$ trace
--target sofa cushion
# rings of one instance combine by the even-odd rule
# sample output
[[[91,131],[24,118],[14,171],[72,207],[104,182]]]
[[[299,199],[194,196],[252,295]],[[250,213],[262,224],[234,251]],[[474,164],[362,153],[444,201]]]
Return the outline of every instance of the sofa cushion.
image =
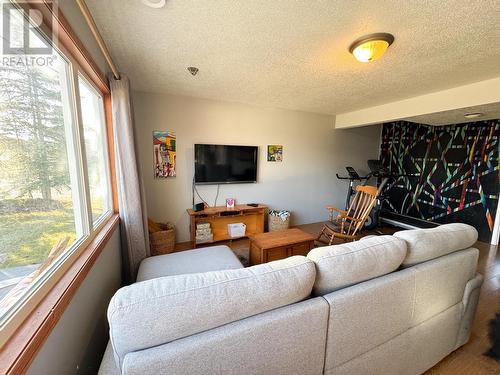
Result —
[[[406,246],[405,242],[397,238],[386,235],[384,236],[377,236],[361,241],[343,244],[317,248],[309,252],[308,258],[314,261],[317,271],[317,275],[313,290],[315,295],[321,295],[389,273],[397,269],[401,264],[406,255]]]
[[[143,349],[166,343],[184,337],[305,299],[310,295],[316,274],[314,263],[302,256],[295,256],[286,259],[246,268],[163,277],[140,282],[120,289],[113,297],[108,308],[108,318],[110,325],[110,336],[116,360],[121,368],[124,355],[129,352]]]
[[[262,313],[258,315],[239,320],[201,333],[148,349],[129,353],[125,357],[123,367],[124,374],[131,375],[305,375],[322,375],[324,363],[329,306],[323,298],[318,297]]]
[[[468,281],[474,278],[476,272],[479,253],[478,249],[469,249],[458,251],[451,254],[410,267],[414,271],[415,277],[415,296],[412,320],[412,326],[420,324],[463,300],[464,292],[465,287]]]
[[[98,375],[121,375],[121,370],[117,367],[113,353],[111,344],[108,340],[108,343],[99,368]]]
[[[469,225],[460,223],[442,225],[438,227],[429,229],[420,229],[400,231],[395,233],[394,236],[404,240],[407,244],[408,250],[407,255],[403,262],[403,266],[407,267],[433,259],[453,252],[471,247],[477,241],[478,235],[477,230],[473,227]]]
[[[143,260],[140,265],[138,272],[137,281],[142,281],[160,277],[184,274],[221,270],[243,268],[243,266],[231,249],[227,246],[223,245],[221,246],[215,246],[150,257]]]

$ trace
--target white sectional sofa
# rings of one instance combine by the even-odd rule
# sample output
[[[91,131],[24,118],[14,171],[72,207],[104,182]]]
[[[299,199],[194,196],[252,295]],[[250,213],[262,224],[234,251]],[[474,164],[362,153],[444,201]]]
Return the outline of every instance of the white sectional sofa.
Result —
[[[99,371],[100,375],[121,374],[133,375],[180,374],[347,374],[421,374],[467,341],[483,278],[476,272],[479,250],[470,247],[477,241],[477,230],[465,224],[450,224],[431,229],[398,232],[393,236],[374,236],[357,242],[313,249],[307,257],[297,256],[244,269],[231,250],[223,246],[201,249],[146,259],[141,266],[137,283],[120,289],[111,300],[108,310],[110,341]]]

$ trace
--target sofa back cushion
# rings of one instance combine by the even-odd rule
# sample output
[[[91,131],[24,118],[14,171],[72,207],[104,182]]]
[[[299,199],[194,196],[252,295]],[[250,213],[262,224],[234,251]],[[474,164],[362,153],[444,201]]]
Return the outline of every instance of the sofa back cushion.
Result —
[[[406,246],[405,242],[395,237],[394,236],[377,236],[361,241],[331,246],[316,248],[309,252],[308,258],[315,262],[317,271],[317,275],[313,290],[315,295],[323,295],[342,288],[384,275],[397,269],[401,264],[406,255]]]
[[[243,375],[247,374],[298,375],[318,375],[323,373],[325,354],[327,324],[329,312],[329,307],[325,299],[318,297],[269,311],[165,344],[144,350],[128,353],[125,357],[123,365],[123,373],[129,375],[156,375],[160,374],[177,375]]]
[[[110,326],[110,336],[117,364],[121,367],[125,354],[135,351],[163,344],[276,308],[303,300],[310,295],[315,278],[315,267],[313,262],[302,256],[295,257],[242,269],[227,270],[165,277],[140,282],[120,289],[111,300],[108,310],[108,318]]]
[[[419,229],[396,232],[394,236],[403,240],[407,243],[408,251],[406,257],[403,262],[403,266],[407,267],[433,259],[456,251],[466,249],[470,247],[477,241],[478,235],[477,230],[473,227],[469,225],[460,223],[452,223],[429,229]]]

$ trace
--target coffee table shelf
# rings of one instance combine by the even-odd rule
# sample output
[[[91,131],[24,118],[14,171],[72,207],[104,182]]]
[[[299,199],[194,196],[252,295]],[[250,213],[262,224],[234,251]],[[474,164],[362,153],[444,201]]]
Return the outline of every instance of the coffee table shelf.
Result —
[[[306,255],[313,248],[315,237],[297,228],[293,228],[287,230],[257,234],[258,235],[249,236],[250,240],[250,265],[264,263],[285,258],[296,255]]]

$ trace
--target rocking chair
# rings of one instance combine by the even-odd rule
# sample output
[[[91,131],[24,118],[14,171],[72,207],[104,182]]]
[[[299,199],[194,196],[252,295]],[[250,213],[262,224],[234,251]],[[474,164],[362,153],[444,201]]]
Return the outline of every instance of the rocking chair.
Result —
[[[331,205],[325,206],[329,212],[329,219],[330,223],[325,224],[317,237],[317,241],[332,244],[335,238],[339,238],[345,241],[354,241],[358,239],[358,235],[377,200],[378,194],[378,189],[373,186],[355,186],[356,193],[347,210],[341,210]],[[323,236],[327,238],[329,242],[322,240]],[[337,213],[336,218],[334,213]]]

